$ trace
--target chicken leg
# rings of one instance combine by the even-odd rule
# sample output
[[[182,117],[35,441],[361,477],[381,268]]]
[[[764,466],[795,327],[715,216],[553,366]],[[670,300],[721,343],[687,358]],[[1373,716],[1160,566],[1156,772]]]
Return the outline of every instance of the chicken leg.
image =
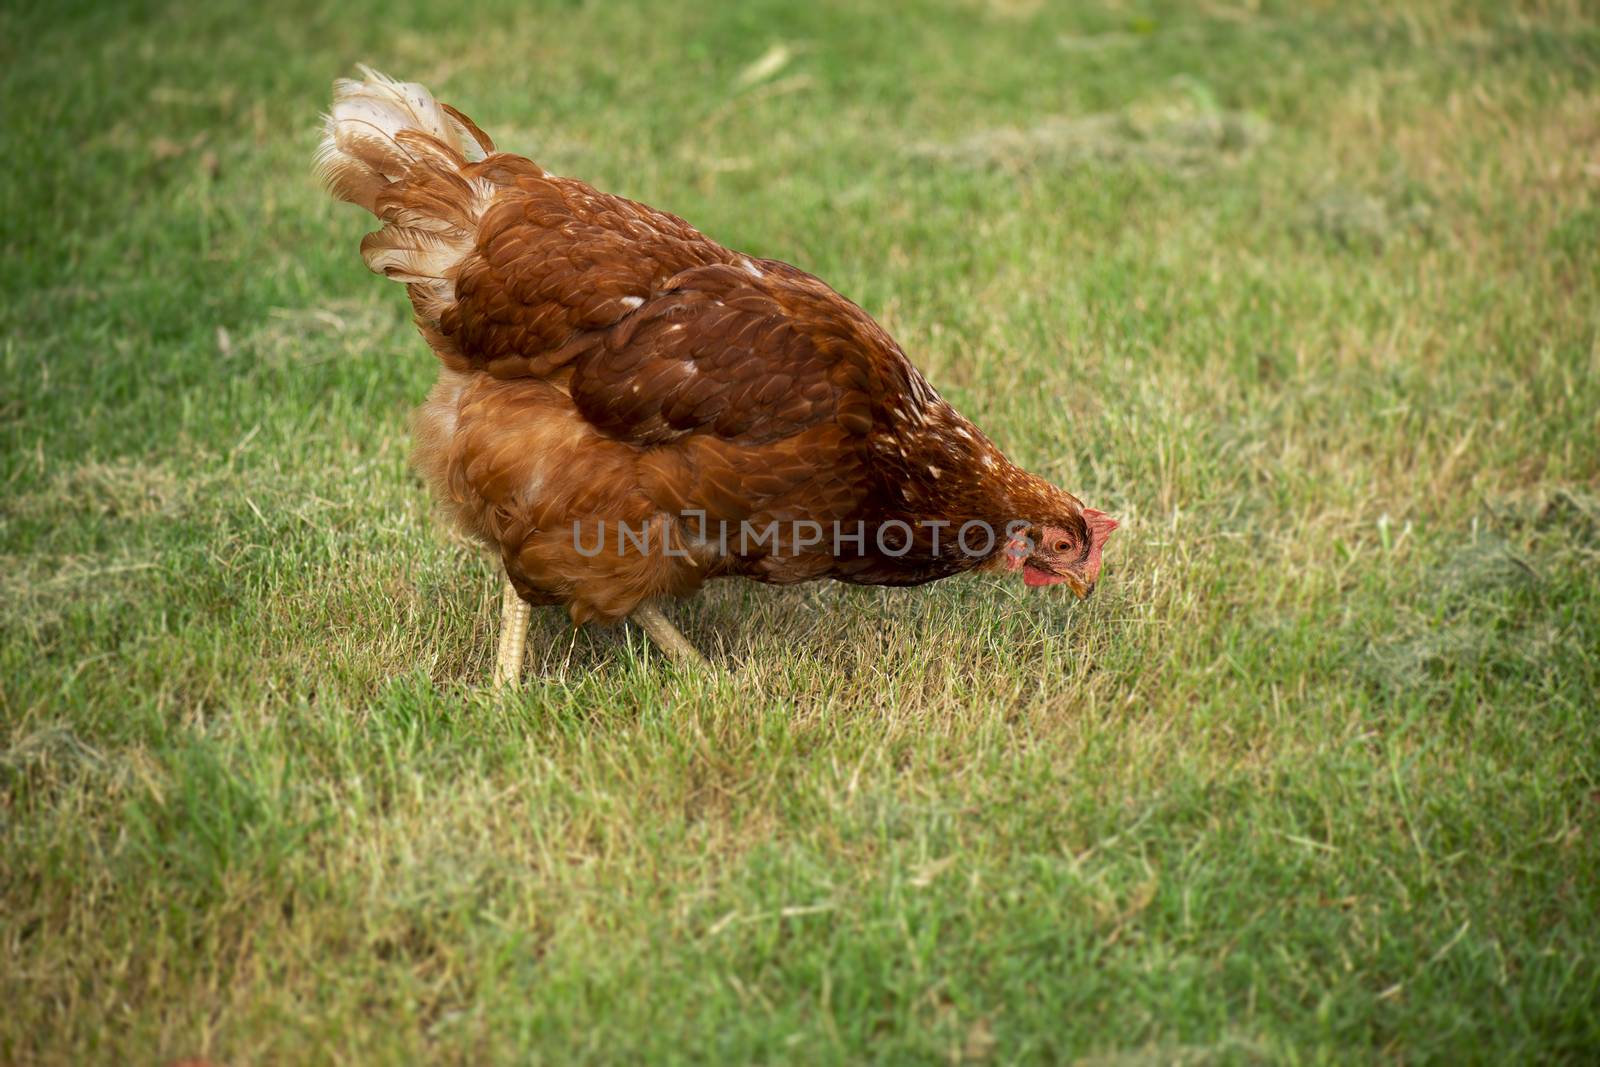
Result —
[[[709,666],[703,655],[693,645],[654,604],[646,602],[638,605],[630,616],[662,651],[680,667],[705,669]]]
[[[518,594],[508,577],[504,585],[502,600],[502,615],[497,657],[492,677],[492,686],[495,691],[518,687],[524,664],[530,607]],[[654,604],[643,603],[636,608],[631,617],[669,658],[682,667],[708,668],[707,660]]]
[[[497,658],[492,677],[492,687],[496,692],[506,687],[518,688],[524,663],[530,611],[530,605],[519,596],[508,577],[504,584],[502,600],[502,616]]]

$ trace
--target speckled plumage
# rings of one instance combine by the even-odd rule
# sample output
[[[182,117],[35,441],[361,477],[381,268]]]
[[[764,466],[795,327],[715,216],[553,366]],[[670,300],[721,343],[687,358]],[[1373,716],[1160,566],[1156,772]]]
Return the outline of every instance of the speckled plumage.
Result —
[[[517,592],[533,603],[565,603],[576,620],[622,618],[648,597],[689,594],[707,578],[735,575],[778,584],[827,577],[867,584],[914,584],[989,565],[1024,570],[1031,585],[1065,581],[1081,595],[1094,586],[1102,543],[1116,523],[1007,460],[988,438],[940,397],[887,334],[861,309],[795,266],[729,251],[675,216],[546,172],[528,159],[499,152],[472,122],[417,87],[368,72],[365,82],[339,82],[318,166],[334,194],[372,210],[386,225],[361,243],[369,267],[407,283],[420,330],[444,365],[439,382],[415,416],[416,464],[461,528],[499,550]],[[968,521],[987,523],[999,534],[987,552],[962,551],[954,535]],[[618,527],[653,532],[652,552],[613,536],[592,554],[595,532]],[[913,543],[902,555],[898,524],[883,552],[873,531],[898,522],[909,527]],[[752,545],[739,532],[777,522],[777,542]],[[824,538],[811,546],[795,524],[818,524]],[[845,551],[834,552],[833,534],[843,530]]]

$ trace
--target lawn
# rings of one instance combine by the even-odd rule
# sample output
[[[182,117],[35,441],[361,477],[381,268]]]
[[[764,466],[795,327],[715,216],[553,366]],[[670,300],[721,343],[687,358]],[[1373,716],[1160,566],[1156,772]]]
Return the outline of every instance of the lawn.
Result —
[[[461,4],[394,0],[331,5],[8,3],[0,19],[0,901],[0,1063],[719,1063],[1163,1063],[1588,1060],[1600,1053],[1600,9],[1581,3],[1038,3]],[[1097,597],[1081,603],[988,575],[903,591],[720,583],[671,613],[716,664],[706,675],[674,669],[632,627],[572,631],[558,610],[536,609],[525,688],[500,697],[486,689],[499,610],[496,570],[440,522],[408,465],[406,417],[435,375],[399,287],[367,273],[355,249],[369,220],[318,189],[310,165],[331,80],[364,62],[431,87],[516,152],[685,217],[726,244],[811,269],[880,318],[942,391],[1018,460],[1120,518]]]

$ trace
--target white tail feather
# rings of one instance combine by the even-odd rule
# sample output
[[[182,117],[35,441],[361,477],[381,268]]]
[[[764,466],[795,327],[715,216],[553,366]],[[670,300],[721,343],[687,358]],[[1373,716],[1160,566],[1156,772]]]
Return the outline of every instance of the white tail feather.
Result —
[[[386,226],[362,241],[362,254],[370,269],[413,285],[412,296],[419,312],[436,320],[444,305],[454,300],[453,269],[471,249],[477,222],[497,191],[488,181],[464,179],[459,168],[493,150],[493,144],[472,125],[442,105],[421,84],[400,82],[362,66],[363,80],[338,79],[334,84],[334,98],[316,160],[317,174],[336,197],[357,204],[385,221]],[[398,181],[427,194],[409,202],[405,196],[383,196]]]

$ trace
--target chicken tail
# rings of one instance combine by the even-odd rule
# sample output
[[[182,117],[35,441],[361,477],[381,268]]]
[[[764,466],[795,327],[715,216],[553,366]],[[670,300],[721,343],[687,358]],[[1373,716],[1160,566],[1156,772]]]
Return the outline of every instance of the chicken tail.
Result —
[[[478,174],[474,162],[495,151],[494,143],[466,116],[437,100],[421,84],[400,82],[361,66],[362,80],[336,80],[331,111],[325,118],[325,133],[316,157],[316,172],[334,196],[367,209],[386,224],[377,232],[366,235],[361,244],[362,255],[369,268],[406,284],[418,314],[437,323],[440,312],[454,300],[454,274],[457,264],[470,252],[479,219],[499,188]]]

